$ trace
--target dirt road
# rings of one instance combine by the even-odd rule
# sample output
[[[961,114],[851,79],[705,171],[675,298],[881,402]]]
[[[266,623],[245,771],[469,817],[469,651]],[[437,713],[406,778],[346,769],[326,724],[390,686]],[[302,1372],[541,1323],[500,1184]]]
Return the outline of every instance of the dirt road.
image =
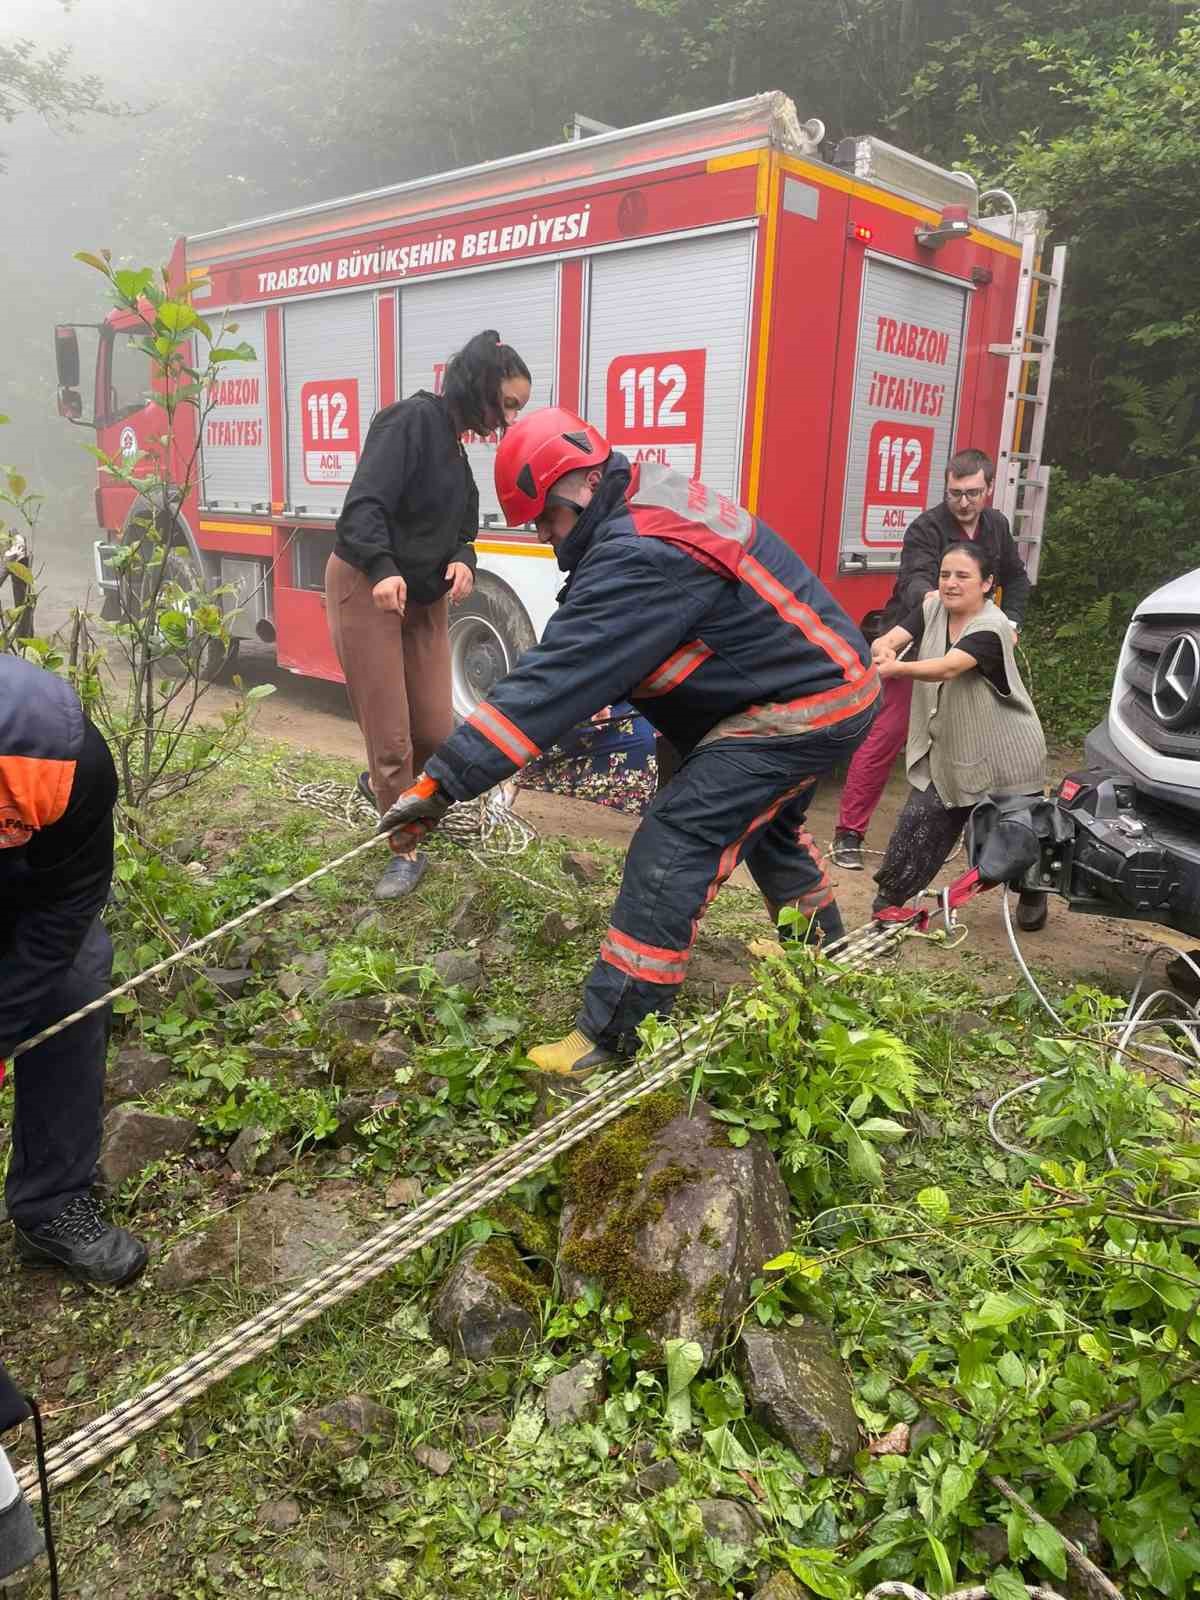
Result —
[[[343,686],[296,676],[275,666],[273,650],[257,644],[243,644],[237,670],[246,684],[273,683],[276,692],[256,708],[255,727],[264,736],[358,763],[363,752],[358,731],[349,715]],[[1022,946],[1030,962],[1062,983],[1093,978],[1118,995],[1131,989],[1144,956],[1154,945],[1135,925],[1072,915],[1061,902],[1052,900],[1048,925],[1041,934],[1022,936]],[[962,914],[970,937],[954,954],[911,942],[904,961],[937,967],[963,961],[987,988],[1007,987],[1016,975],[1002,921],[997,894],[982,896]],[[67,538],[44,534],[39,549],[43,573],[38,630],[61,625],[92,587],[95,604],[88,530]],[[585,802],[529,793],[521,796],[520,811],[545,835],[626,843],[636,821]],[[857,927],[868,919],[873,888],[870,864],[864,873],[834,873],[847,928]],[[877,854],[882,851],[907,792],[903,777],[894,776],[874,821],[868,844]],[[839,785],[832,778],[818,795],[811,817],[813,835],[826,848],[832,836]],[[233,700],[229,687],[216,686],[207,705],[213,713]],[[754,893],[748,877],[741,868],[731,881],[730,890]],[[961,854],[948,865],[947,878],[966,866]],[[1059,763],[1058,773],[1073,765],[1069,756]]]

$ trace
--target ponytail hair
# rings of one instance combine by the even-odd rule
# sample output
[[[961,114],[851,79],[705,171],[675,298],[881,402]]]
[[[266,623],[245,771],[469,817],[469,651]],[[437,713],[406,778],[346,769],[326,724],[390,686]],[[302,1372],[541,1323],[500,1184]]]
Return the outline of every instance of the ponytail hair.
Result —
[[[489,410],[503,415],[499,388],[505,379],[520,378],[531,381],[529,369],[514,348],[501,342],[497,330],[487,329],[477,334],[460,350],[449,358],[445,369],[442,392],[457,431],[488,434],[494,426],[488,419]]]

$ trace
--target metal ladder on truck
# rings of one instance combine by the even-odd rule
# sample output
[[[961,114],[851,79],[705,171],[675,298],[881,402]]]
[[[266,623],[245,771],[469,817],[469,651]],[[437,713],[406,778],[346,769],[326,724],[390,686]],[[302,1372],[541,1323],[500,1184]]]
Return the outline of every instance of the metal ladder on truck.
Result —
[[[1053,249],[1049,273],[1041,269],[1040,218],[1033,217],[1023,231],[1020,276],[1010,342],[990,345],[989,353],[1009,360],[993,504],[1007,516],[1031,580],[1037,582],[1048,494],[1049,467],[1043,464],[1042,456],[1067,250],[1062,244]]]

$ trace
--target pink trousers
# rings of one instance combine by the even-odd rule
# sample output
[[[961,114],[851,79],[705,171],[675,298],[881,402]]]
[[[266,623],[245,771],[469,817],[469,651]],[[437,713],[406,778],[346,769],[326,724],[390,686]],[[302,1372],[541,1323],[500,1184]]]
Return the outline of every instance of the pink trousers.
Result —
[[[885,681],[882,706],[867,737],[857,750],[850,763],[840,799],[837,828],[865,835],[886,786],[897,755],[904,749],[907,739],[913,682],[906,678],[892,678]]]

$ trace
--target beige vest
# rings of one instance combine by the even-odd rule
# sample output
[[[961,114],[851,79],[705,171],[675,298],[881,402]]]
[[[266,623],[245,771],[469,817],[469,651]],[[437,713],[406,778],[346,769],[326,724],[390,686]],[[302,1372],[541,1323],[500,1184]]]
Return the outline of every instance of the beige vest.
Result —
[[[997,693],[981,671],[975,668],[944,684],[914,680],[906,759],[908,782],[921,791],[932,783],[946,807],[971,807],[989,795],[1040,793],[1044,787],[1046,748],[1041,725],[1018,670],[1011,627],[1000,609],[989,600],[963,630],[958,642],[973,632],[992,631],[1000,638],[1010,693],[1006,698]],[[947,613],[936,594],[924,604],[925,630],[917,659],[929,660],[947,653]]]

